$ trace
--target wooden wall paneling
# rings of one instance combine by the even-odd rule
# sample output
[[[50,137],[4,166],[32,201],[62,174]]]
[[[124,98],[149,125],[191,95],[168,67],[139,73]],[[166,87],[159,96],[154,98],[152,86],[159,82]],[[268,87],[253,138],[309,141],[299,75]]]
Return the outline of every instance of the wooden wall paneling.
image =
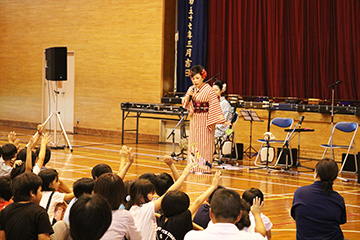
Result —
[[[69,51],[76,51],[77,55],[75,75],[76,80],[75,91],[75,119],[79,118],[79,127],[108,130],[120,130],[121,122],[120,102],[128,101],[143,102],[159,102],[162,90],[162,71],[163,18],[164,6],[163,1],[102,1],[98,0],[90,1],[81,0],[77,1],[13,1],[9,0],[0,2],[1,37],[0,42],[4,50],[0,54],[0,111],[2,120],[23,121],[38,123],[41,119],[41,95],[42,55],[45,48],[55,46],[67,46]],[[157,134],[160,126],[156,123],[143,121],[141,127],[147,134]]]

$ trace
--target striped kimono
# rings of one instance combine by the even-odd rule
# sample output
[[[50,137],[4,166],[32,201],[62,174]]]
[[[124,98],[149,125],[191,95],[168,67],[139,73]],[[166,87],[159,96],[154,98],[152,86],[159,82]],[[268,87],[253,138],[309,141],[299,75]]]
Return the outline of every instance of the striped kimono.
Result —
[[[190,118],[190,127],[188,153],[188,163],[192,161],[195,157],[195,161],[198,165],[194,170],[195,172],[206,173],[210,173],[212,164],[214,148],[214,142],[215,124],[222,123],[226,123],[220,106],[219,99],[209,84],[204,84],[199,89],[195,88],[191,101],[186,106],[190,113],[193,112],[193,114]],[[191,89],[189,88],[187,95]]]

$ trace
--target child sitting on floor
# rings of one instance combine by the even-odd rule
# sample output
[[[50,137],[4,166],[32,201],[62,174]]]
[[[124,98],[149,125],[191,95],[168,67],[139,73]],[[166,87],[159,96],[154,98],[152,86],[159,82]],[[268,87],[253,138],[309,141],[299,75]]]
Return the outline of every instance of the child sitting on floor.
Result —
[[[263,204],[264,196],[260,189],[254,188],[250,188],[243,193],[242,198],[251,206],[253,205],[253,201],[257,196],[260,200]],[[266,238],[270,240],[271,238],[271,229],[273,225],[268,217],[262,213],[261,214],[261,218],[264,224],[266,231]],[[251,222],[250,227],[246,228],[244,228],[244,231],[250,232],[254,232],[255,230],[255,220],[254,216],[250,210],[249,214],[250,222]]]
[[[158,226],[157,231],[157,235],[158,239],[165,239],[173,237],[176,239],[183,239],[187,232],[193,229],[192,218],[196,211],[200,206],[209,196],[217,187],[221,176],[221,172],[217,172],[214,177],[211,186],[195,200],[190,207],[190,200],[187,194],[181,191],[176,190],[167,192],[161,204],[161,208],[164,214],[160,216],[157,222]]]
[[[73,192],[69,193],[62,193],[58,192],[58,191],[60,184],[57,171],[53,169],[45,169],[47,170],[43,170],[38,174],[40,178],[41,176],[42,182],[42,197],[40,202],[40,206],[44,207],[47,211],[49,216],[49,221],[53,224],[57,221],[54,221],[54,216],[55,208],[57,204],[65,201],[70,201],[74,196]]]
[[[153,201],[152,201],[155,190],[153,184],[149,180],[143,179],[137,179],[131,184],[130,189],[130,200],[128,204],[127,209],[129,209],[133,216],[136,224],[142,232],[143,239],[154,240],[156,239],[156,223],[155,212],[160,209],[161,205],[164,195]],[[193,165],[189,164],[184,170],[180,178],[170,187],[168,191],[175,190],[179,189],[189,174],[191,169]]]

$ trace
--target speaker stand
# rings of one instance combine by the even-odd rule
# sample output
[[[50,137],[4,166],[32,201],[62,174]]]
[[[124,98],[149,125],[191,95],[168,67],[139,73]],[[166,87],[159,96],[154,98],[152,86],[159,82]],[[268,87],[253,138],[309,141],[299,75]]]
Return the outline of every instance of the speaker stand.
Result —
[[[63,145],[59,145],[60,139],[60,137],[58,141],[57,138],[57,132],[58,126],[57,128],[57,123],[59,123],[60,128],[61,132],[64,137],[67,144],[67,147],[71,150],[69,151],[73,152],[73,149],[70,142],[60,116],[60,112],[58,110],[58,96],[60,93],[58,90],[58,81],[56,81],[56,90],[53,90],[53,94],[55,94],[55,108],[56,110],[50,114],[47,118],[42,124],[45,128],[46,125],[50,120],[53,116],[55,118],[54,137],[54,141],[50,143],[52,144],[51,148],[56,149],[63,149],[66,147]],[[50,124],[49,130],[51,133],[51,126]],[[38,132],[33,136],[35,137],[37,136]]]

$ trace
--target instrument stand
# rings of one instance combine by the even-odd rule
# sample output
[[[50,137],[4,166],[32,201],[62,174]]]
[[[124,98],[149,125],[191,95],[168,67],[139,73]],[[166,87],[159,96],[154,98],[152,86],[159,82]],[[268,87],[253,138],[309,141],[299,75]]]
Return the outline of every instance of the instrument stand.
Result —
[[[291,131],[290,133],[285,140],[283,145],[280,151],[279,155],[280,157],[286,147],[287,151],[288,149],[289,154],[286,154],[285,168],[281,169],[283,171],[290,172],[290,169],[288,159],[288,155],[290,155],[290,157],[292,160],[293,161],[292,152],[290,148],[289,150],[289,144],[290,140],[292,137],[294,133],[298,127],[300,128],[302,124],[304,117],[304,115],[301,119]],[[291,166],[293,163],[293,162],[291,162]],[[298,143],[299,145],[299,142]]]
[[[333,134],[334,130],[333,132],[334,118],[334,97],[335,87],[336,86],[332,87],[332,95],[331,112],[331,135],[330,152],[330,159],[334,159],[333,156]]]
[[[180,132],[181,130],[181,132],[185,131],[185,127],[184,120],[186,116],[187,115],[183,115],[176,125],[172,130],[170,134],[168,135],[167,139],[169,139],[172,135],[172,140],[173,152],[171,153],[171,157],[177,161],[180,159],[181,160],[186,160],[183,157],[179,158],[177,158],[181,155],[187,154],[182,151],[184,150],[181,150],[181,152],[177,154],[176,155],[175,148],[175,131],[177,127],[181,124],[182,124]]]
[[[308,130],[306,129],[301,129],[301,124],[298,129],[295,130],[296,133],[297,131],[298,137],[298,141],[297,154],[297,158],[296,167],[299,168],[299,167],[304,168],[309,170],[314,171],[314,168],[303,166],[300,161],[301,157],[300,156],[300,133],[303,132],[312,132],[315,130],[313,129]]]
[[[250,121],[250,141],[249,146],[244,152],[246,156],[250,159],[258,154],[257,150],[253,147],[252,146],[252,125],[253,121],[262,122],[264,121],[262,120],[261,120],[255,111],[251,110],[240,110],[240,112],[242,115],[245,121]],[[252,150],[254,151],[252,155]]]
[[[64,149],[65,147],[65,145],[59,145],[60,139],[60,137],[58,141],[57,138],[57,128],[58,130],[57,124],[58,122],[60,127],[62,135],[63,135],[67,144],[67,147],[71,150],[69,151],[73,152],[73,149],[69,140],[65,129],[61,119],[60,116],[60,112],[57,110],[58,106],[58,94],[60,94],[60,92],[58,90],[58,83],[56,80],[56,90],[54,90],[55,98],[55,108],[56,108],[54,112],[52,112],[42,124],[45,128],[45,125],[49,122],[52,117],[55,117],[54,139],[54,141],[50,143],[52,144],[51,148],[56,149]],[[37,136],[38,132],[34,135],[34,137]],[[49,131],[51,132],[51,127],[50,125]]]
[[[335,83],[330,85],[329,88],[333,89],[332,90],[332,95],[331,112],[331,136],[330,155],[330,159],[336,160],[333,152],[333,136],[334,130],[333,132],[334,118],[334,100],[335,90],[335,86],[339,85],[342,81],[340,80]],[[348,182],[349,180],[345,178],[337,176],[339,177],[336,177],[340,179],[340,180]]]
[[[282,170],[274,167],[270,167],[269,164],[269,156],[270,140],[270,136],[267,136],[266,141],[266,145],[267,151],[265,165],[252,168],[249,168],[248,171],[260,169],[266,169],[269,174],[271,170],[281,171]],[[270,102],[266,102],[269,112],[268,117],[268,121],[267,132],[270,132],[271,113],[272,108],[274,104],[275,103]]]
[[[329,84],[329,89],[330,87],[332,91],[332,95],[331,110],[331,136],[330,155],[330,159],[334,159],[333,156],[333,132],[334,116],[334,100],[335,90],[335,86],[340,85],[342,81],[340,80],[336,82],[330,85]]]
[[[266,165],[257,167],[251,168],[249,168],[248,171],[252,170],[265,169],[266,169],[269,174],[271,170],[275,170],[279,171],[282,170],[274,167],[270,167],[269,164],[269,150],[270,146],[269,141],[270,143],[270,138],[269,136],[266,140],[266,146],[265,146],[267,149],[267,151],[265,164]]]

